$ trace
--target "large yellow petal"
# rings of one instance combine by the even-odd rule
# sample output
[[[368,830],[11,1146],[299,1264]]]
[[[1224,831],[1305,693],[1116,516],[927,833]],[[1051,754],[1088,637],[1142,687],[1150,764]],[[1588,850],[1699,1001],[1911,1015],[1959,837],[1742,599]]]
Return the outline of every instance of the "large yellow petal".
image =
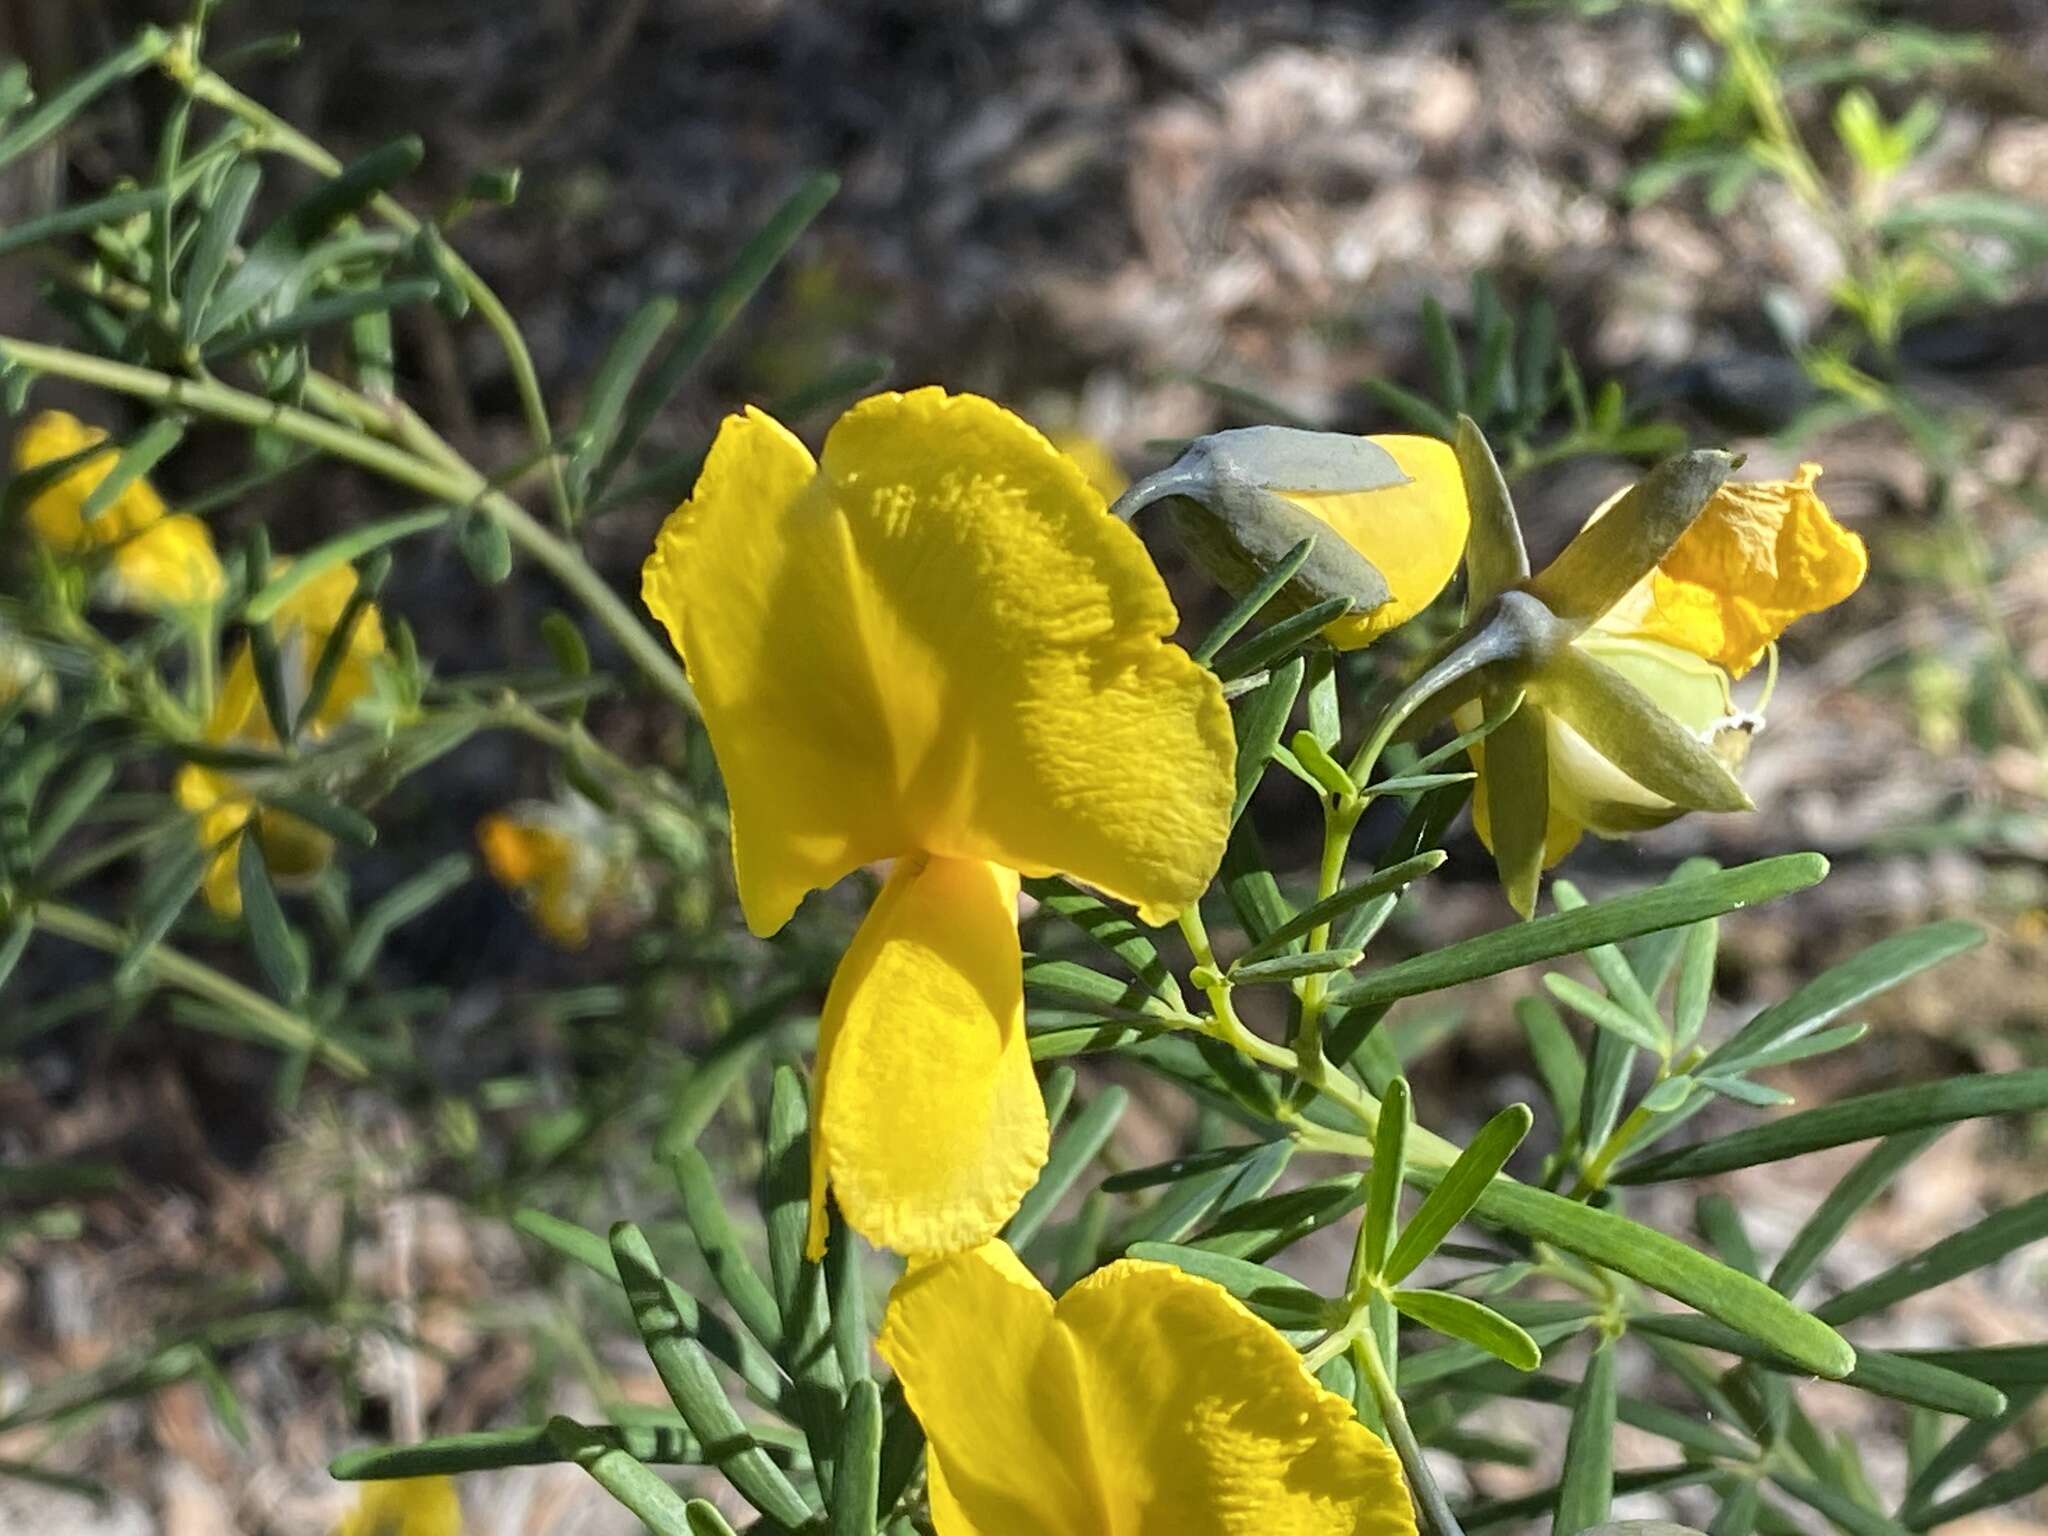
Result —
[[[1285,497],[1333,528],[1380,571],[1388,585],[1391,599],[1376,610],[1339,619],[1325,628],[1324,635],[1339,649],[1358,649],[1418,615],[1442,591],[1460,564],[1470,527],[1470,513],[1463,475],[1451,445],[1431,437],[1394,434],[1367,439],[1386,450],[1410,479],[1401,484],[1363,492],[1321,493],[1286,492]]]
[[[1168,1265],[1127,1260],[1109,1266],[1072,1288],[1058,1303],[1055,1321],[1074,1338],[1082,1375],[1081,1399],[1109,1507],[1108,1531],[1129,1536],[1413,1536],[1417,1526],[1395,1453],[1354,1417],[1351,1403],[1316,1384],[1289,1343],[1220,1287]]]
[[[1219,1287],[1166,1265],[1123,1260],[1076,1286],[1055,1307],[1005,1245],[993,1243],[943,1260],[913,1265],[892,1296],[877,1348],[895,1371],[928,1438],[935,1527],[947,1536],[1415,1536],[1411,1503],[1394,1454],[1354,1416],[1349,1402],[1318,1387],[1287,1342]]]
[[[1805,463],[1791,482],[1732,482],[1723,486],[1649,579],[1649,590],[1633,592],[1601,628],[1629,630],[1677,646],[1742,676],[1793,621],[1842,601],[1860,586],[1867,572],[1867,554],[1860,538],[1836,522],[1814,488],[1820,466]]]
[[[1109,514],[1081,470],[1030,427],[988,400],[926,389],[869,398],[840,418],[817,466],[794,436],[757,410],[724,423],[692,498],[667,521],[644,573],[644,600],[669,629],[694,681],[732,802],[735,865],[749,924],[759,933],[778,928],[805,894],[874,859],[921,850],[1041,874],[1065,871],[1163,921],[1206,888],[1226,840],[1235,742],[1218,683],[1164,638],[1178,617],[1138,538]]]
[[[833,977],[822,1017],[813,1107],[810,1247],[821,1258],[825,1239],[823,1201],[827,1185],[849,1225],[873,1242],[903,1253],[944,1253],[971,1247],[992,1237],[1015,1211],[1047,1158],[1048,1126],[1025,1035],[1014,872],[983,862],[919,855],[900,860]]]
[[[39,539],[59,554],[111,544],[148,526],[164,515],[164,503],[145,476],[132,481],[89,523],[82,516],[85,503],[116,466],[118,451],[110,445],[39,490],[26,507],[28,523]],[[19,472],[65,460],[107,440],[108,433],[60,410],[47,410],[33,418],[18,432],[13,445],[13,467]]]
[[[1076,1391],[1078,1376],[1071,1339],[1056,1325],[1053,1301],[1004,1243],[994,1242],[941,1260],[913,1264],[893,1291],[876,1349],[895,1372],[927,1437],[927,1465],[934,1527],[941,1536],[1106,1536],[1111,1530],[1097,1483],[1097,1459]]]

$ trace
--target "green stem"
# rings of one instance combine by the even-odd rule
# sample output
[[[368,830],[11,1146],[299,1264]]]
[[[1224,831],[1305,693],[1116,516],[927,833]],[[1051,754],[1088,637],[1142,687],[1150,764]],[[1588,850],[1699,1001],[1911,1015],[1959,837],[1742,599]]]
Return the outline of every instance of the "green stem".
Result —
[[[440,502],[475,506],[499,523],[513,542],[583,604],[655,687],[692,715],[698,711],[695,696],[674,657],[575,549],[547,530],[529,512],[463,461],[430,460],[417,452],[313,414],[208,380],[191,380],[66,349],[0,335],[0,361],[252,427],[267,429],[372,471]]]
[[[1335,895],[1340,887],[1353,835],[1365,808],[1364,798],[1346,804],[1324,797],[1324,831],[1315,902],[1320,903]],[[1298,1058],[1307,1070],[1307,1080],[1318,1089],[1331,1074],[1322,1046],[1322,1022],[1330,974],[1320,973],[1304,978],[1299,995],[1299,1019],[1293,1044]],[[1332,925],[1324,922],[1311,930],[1305,945],[1310,952],[1327,948]]]
[[[359,1079],[368,1073],[363,1061],[349,1050],[326,1039],[310,1022],[215,970],[159,943],[141,960],[142,968],[158,981],[211,1002],[239,1016],[279,1045],[316,1053],[342,1074]],[[126,955],[133,945],[129,935],[119,928],[69,905],[43,901],[34,905],[28,914],[36,927],[114,956]]]
[[[1431,1473],[1396,1389],[1369,1329],[1351,1338],[1351,1352],[1355,1366],[1369,1386],[1405,1472],[1424,1527],[1433,1536],[1463,1536],[1462,1529]]]
[[[551,499],[559,522],[566,528],[572,521],[571,505],[545,402],[531,354],[514,319],[490,286],[452,249],[446,255],[448,269],[505,352],[527,427],[536,448],[547,456]],[[343,163],[326,149],[207,69],[177,68],[175,57],[170,72],[195,98],[221,108],[260,131],[272,148],[332,178],[344,169]],[[382,193],[371,200],[370,207],[390,225],[408,234],[418,233],[422,222],[396,199]]]

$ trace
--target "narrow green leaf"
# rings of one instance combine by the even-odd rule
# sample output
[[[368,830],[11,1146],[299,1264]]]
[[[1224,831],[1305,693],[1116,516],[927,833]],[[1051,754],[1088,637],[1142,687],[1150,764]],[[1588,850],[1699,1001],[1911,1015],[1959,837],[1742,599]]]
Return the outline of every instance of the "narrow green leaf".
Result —
[[[297,1004],[304,996],[308,982],[306,960],[280,904],[266,867],[259,837],[245,834],[239,839],[238,876],[244,919],[255,956],[276,993],[287,1002]]]
[[[2000,1260],[2017,1249],[2048,1236],[2048,1192],[1992,1214],[1815,1308],[1815,1315],[1834,1325],[1850,1322]]]
[[[830,1505],[830,1536],[873,1536],[877,1529],[877,1499],[883,1431],[880,1391],[872,1380],[861,1380],[849,1394],[836,1461],[836,1472]]]
[[[1313,552],[1315,540],[1312,536],[1298,542],[1242,596],[1238,599],[1191,653],[1196,661],[1205,665],[1259,613],[1269,601],[1287,585]]]
[[[1740,1328],[1816,1374],[1837,1379],[1854,1369],[1858,1355],[1837,1333],[1759,1281],[1710,1258],[1653,1228],[1501,1177],[1487,1187],[1472,1210],[1479,1219],[1561,1247],[1635,1279],[1728,1325],[1728,1331]]]
[[[1905,1528],[1864,1505],[1841,1490],[1810,1477],[1803,1477],[1781,1467],[1770,1471],[1769,1480],[1781,1490],[1818,1511],[1836,1526],[1851,1536],[1905,1536]]]
[[[1560,1015],[1545,999],[1527,996],[1515,1002],[1514,1011],[1525,1032],[1531,1054],[1562,1128],[1574,1127],[1579,1123],[1580,1105],[1585,1083],[1585,1065]]]
[[[1656,1083],[1644,1096],[1640,1102],[1640,1108],[1647,1113],[1660,1115],[1676,1112],[1688,1103],[1699,1084],[1689,1074],[1679,1074]]]
[[[2005,1396],[1994,1388],[1955,1370],[1896,1353],[1866,1349],[1856,1352],[1853,1368],[1835,1378],[1866,1392],[1969,1417],[1986,1417],[2002,1411]],[[1775,1371],[1794,1376],[1808,1373],[1811,1369],[1774,1351],[1747,1322],[1731,1324],[1701,1317],[1660,1313],[1633,1315],[1629,1324],[1631,1330],[1719,1350],[1758,1362]]]
[[[648,1355],[688,1429],[701,1445],[716,1452],[716,1464],[742,1495],[764,1514],[788,1527],[801,1526],[813,1512],[739,1419],[722,1390],[707,1356],[688,1330],[686,1320],[670,1302],[668,1286],[642,1233],[629,1222],[614,1226],[610,1249]]]
[[[328,1475],[343,1482],[462,1474],[522,1466],[553,1464],[568,1458],[541,1424],[516,1428],[448,1435],[409,1444],[373,1447],[343,1453],[329,1464]],[[645,1465],[697,1465],[706,1461],[702,1448],[678,1423],[674,1428],[611,1425],[582,1426],[588,1445],[601,1443],[622,1450]]]
[[[1404,1078],[1396,1077],[1387,1085],[1375,1138],[1360,1237],[1358,1273],[1353,1276],[1353,1283],[1384,1277],[1398,1219],[1402,1183],[1406,1172],[1406,1140],[1412,1116],[1410,1089]]]
[[[715,1505],[701,1499],[690,1499],[685,1506],[685,1514],[690,1536],[739,1536]]]
[[[1764,1051],[1819,1030],[1872,997],[1929,968],[1984,942],[1984,931],[1972,922],[1952,921],[1929,925],[1876,943],[1848,961],[1823,972],[1786,999],[1760,1013],[1708,1056],[1701,1070],[1742,1066]]]
[[[1330,1311],[1329,1302],[1290,1277],[1258,1263],[1191,1246],[1172,1243],[1154,1242],[1134,1244],[1127,1252],[1131,1258],[1169,1264],[1221,1286],[1274,1326],[1303,1331],[1318,1327]]]
[[[1719,923],[1709,920],[1691,926],[1685,933],[1673,1010],[1673,1048],[1679,1051],[1687,1050],[1698,1037],[1710,1004],[1718,952]]]
[[[0,232],[0,257],[6,257],[65,236],[114,224],[152,210],[160,201],[162,193],[152,187],[118,192],[83,203],[60,208],[50,213],[16,223]]]
[[[130,921],[131,945],[116,969],[115,984],[124,989],[133,984],[156,948],[199,889],[212,850],[201,845],[195,840],[174,850],[150,870],[138,892],[135,912]]]
[[[1392,1304],[1401,1314],[1431,1330],[1471,1344],[1519,1370],[1530,1371],[1541,1365],[1542,1351],[1527,1332],[1482,1303],[1461,1295],[1441,1291],[1397,1289],[1391,1293]]]
[[[1777,1161],[1834,1146],[1984,1116],[2035,1112],[2048,1107],[2048,1068],[1954,1079],[1886,1090],[1803,1111],[1705,1143],[1653,1156],[1621,1170],[1615,1182],[1630,1184],[1699,1177]]]
[[[1345,597],[1333,597],[1318,602],[1269,626],[1215,661],[1212,668],[1220,679],[1227,681],[1270,666],[1307,644],[1328,624],[1351,610],[1353,604]]]
[[[1024,890],[1044,908],[1077,926],[1097,944],[1123,962],[1143,983],[1178,1012],[1185,1012],[1185,1003],[1175,977],[1160,957],[1152,941],[1131,913],[1109,905],[1102,897],[1078,889],[1059,879],[1029,878],[1023,882]]]
[[[804,1432],[822,1482],[829,1488],[843,1407],[843,1386],[831,1342],[828,1300],[821,1267],[805,1256],[809,1219],[810,1156],[809,1107],[803,1079],[793,1066],[778,1064],[771,1080],[759,1198],[767,1233],[771,1283],[785,1341],[780,1356],[795,1386],[796,1416]]]
[[[839,178],[824,171],[811,174],[739,253],[686,326],[628,398],[612,443],[590,478],[590,495],[599,496],[648,428],[696,366],[839,189]]]
[[[181,416],[165,415],[154,419],[121,449],[112,468],[87,497],[81,508],[80,517],[85,522],[92,522],[132,485],[146,476],[182,441],[186,426]]]
[[[1362,386],[1369,396],[1413,430],[1442,439],[1450,439],[1455,429],[1452,416],[1418,393],[1384,378],[1374,377],[1364,380]]]
[[[591,476],[612,445],[631,390],[660,339],[676,317],[680,306],[675,299],[661,295],[644,302],[619,330],[593,378],[577,433],[582,441],[567,466],[567,479],[580,495],[588,488]]]
[[[255,626],[269,622],[291,596],[323,573],[341,564],[351,563],[382,546],[443,525],[451,515],[447,509],[435,508],[364,526],[329,540],[294,558],[289,566],[268,581],[243,604],[243,618]]]
[[[861,1241],[842,1221],[835,1219],[830,1228],[825,1264],[827,1293],[833,1345],[841,1380],[849,1385],[865,1382],[872,1376],[869,1355],[870,1342]]]
[[[1447,857],[1441,850],[1431,850],[1374,872],[1371,876],[1344,888],[1281,924],[1239,957],[1237,968],[1264,960],[1317,928],[1332,923],[1362,904],[1400,891],[1414,880],[1439,868]],[[1356,946],[1339,943],[1337,949],[1355,952]]]
[[[1598,943],[1611,943],[1772,900],[1817,883],[1827,872],[1827,861],[1818,854],[1802,853],[1763,860],[1680,885],[1668,885],[1590,905],[1577,911],[1554,913],[1452,945],[1332,987],[1337,1000],[1352,1007],[1396,1000],[1582,951]]]
[[[1056,1138],[1046,1164],[1033,1188],[1027,1193],[1004,1233],[1010,1246],[1021,1251],[1034,1238],[1060,1200],[1101,1152],[1128,1105],[1129,1095],[1121,1086],[1110,1085],[1097,1094]]]
[[[1384,1279],[1397,1283],[1428,1257],[1470,1211],[1528,1133],[1533,1118],[1527,1105],[1513,1105],[1493,1116],[1435,1185],[1399,1236],[1385,1266]]]
[[[2037,1449],[2010,1466],[1993,1473],[1948,1498],[1921,1511],[1911,1524],[1914,1530],[1928,1530],[1988,1510],[2015,1507],[2048,1484],[2048,1448]]]
[[[1231,813],[1233,825],[1242,816],[1285,727],[1300,687],[1306,666],[1298,656],[1276,671],[1270,681],[1238,709],[1235,722],[1237,739],[1236,784]]]
[[[352,984],[366,976],[389,934],[432,907],[471,876],[474,866],[468,853],[452,853],[441,858],[400,883],[357,916],[354,929],[337,965],[338,978]]]
[[[132,42],[72,79],[0,138],[0,169],[8,165],[56,134],[110,87],[151,67],[172,45],[172,36],[155,26],[145,26]],[[24,99],[17,90],[17,103]]]
[[[1608,1519],[1614,1492],[1613,1443],[1616,1414],[1615,1338],[1603,1334],[1596,1342],[1574,1400],[1552,1525],[1553,1536],[1576,1536]]]
[[[434,278],[404,278],[373,288],[344,290],[300,303],[267,322],[208,343],[204,352],[208,361],[216,364],[261,347],[293,344],[326,327],[346,324],[366,314],[388,314],[435,299],[442,285]]]
[[[85,814],[98,804],[117,772],[117,760],[109,755],[95,755],[78,762],[68,768],[49,804],[39,808],[32,827],[28,850],[31,867],[39,867]]]
[[[1613,1033],[1631,1045],[1661,1057],[1668,1055],[1669,1046],[1661,1030],[1644,1021],[1637,1013],[1565,975],[1552,972],[1542,976],[1542,983],[1556,1000],[1597,1027]]]
[[[265,790],[261,796],[263,803],[303,821],[345,844],[361,848],[373,847],[377,839],[377,829],[374,823],[361,813],[326,795],[311,791],[283,791]]]
[[[576,1461],[614,1499],[656,1536],[693,1536],[684,1500],[668,1484],[630,1453],[569,1419],[558,1416],[550,1420],[544,1433],[563,1459]]]
[[[1714,1074],[1699,1076],[1696,1080],[1713,1092],[1754,1107],[1774,1108],[1793,1103],[1793,1096],[1780,1090],[1733,1075]]]
[[[713,1279],[743,1325],[772,1353],[781,1354],[785,1343],[781,1316],[775,1301],[746,1254],[719,1195],[710,1166],[694,1146],[675,1148],[668,1161],[690,1228]]]
[[[1330,974],[1348,971],[1364,958],[1359,950],[1319,950],[1286,955],[1232,966],[1227,974],[1234,984],[1252,984],[1286,982],[1312,975]]]
[[[1243,1204],[1215,1221],[1188,1245],[1219,1254],[1258,1261],[1281,1251],[1315,1231],[1334,1224],[1361,1205],[1364,1197],[1364,1176],[1350,1175],[1321,1180]]]
[[[1432,295],[1424,298],[1421,308],[1421,325],[1426,353],[1430,360],[1439,398],[1453,415],[1467,410],[1468,396],[1466,376],[1459,346],[1449,317],[1441,303]]]

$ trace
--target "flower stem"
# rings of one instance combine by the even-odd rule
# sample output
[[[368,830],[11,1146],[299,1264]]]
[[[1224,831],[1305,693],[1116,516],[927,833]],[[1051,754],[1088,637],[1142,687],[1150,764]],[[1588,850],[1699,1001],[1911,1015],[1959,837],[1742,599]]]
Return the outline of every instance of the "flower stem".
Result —
[[[1406,1475],[1424,1527],[1430,1536],[1464,1536],[1462,1528],[1430,1471],[1393,1383],[1369,1329],[1352,1337],[1351,1352],[1354,1364],[1370,1389]]]
[[[512,541],[584,605],[652,685],[689,713],[697,713],[696,698],[674,657],[575,548],[553,534],[519,504],[464,461],[426,457],[412,447],[386,441],[322,417],[208,380],[188,379],[67,349],[0,335],[0,361],[252,427],[265,428],[362,467],[443,503],[476,507],[501,525]]]
[[[317,1054],[346,1076],[365,1077],[368,1068],[355,1053],[325,1038],[310,1022],[215,970],[159,943],[142,959],[141,966],[159,982],[207,1000],[241,1017],[254,1029],[283,1046]],[[29,909],[28,918],[40,929],[115,956],[125,955],[133,944],[127,932],[72,906],[42,900]]]

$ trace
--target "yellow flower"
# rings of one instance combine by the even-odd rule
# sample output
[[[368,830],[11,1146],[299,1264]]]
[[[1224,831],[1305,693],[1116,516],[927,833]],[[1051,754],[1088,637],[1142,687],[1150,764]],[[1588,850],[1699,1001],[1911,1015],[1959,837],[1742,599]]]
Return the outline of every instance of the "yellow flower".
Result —
[[[1471,525],[1463,477],[1451,445],[1431,437],[1394,434],[1367,438],[1390,455],[1409,478],[1406,482],[1371,490],[1325,493],[1282,491],[1277,494],[1328,525],[1380,571],[1392,595],[1382,606],[1335,620],[1322,633],[1339,650],[1360,649],[1419,614],[1440,594],[1458,568]]]
[[[623,895],[630,874],[631,842],[589,802],[577,796],[563,803],[524,802],[482,818],[476,829],[477,841],[493,878],[525,901],[539,929],[559,946],[573,950],[587,943],[592,916],[602,905]]]
[[[443,1475],[395,1480],[364,1482],[359,1488],[357,1504],[334,1529],[333,1536],[460,1536],[463,1520],[453,1480]]]
[[[84,517],[84,505],[112,471],[119,456],[111,445],[38,490],[25,509],[32,532],[56,555],[106,553],[110,557],[105,592],[114,605],[148,611],[211,605],[220,599],[226,583],[210,532],[201,520],[186,514],[167,516],[164,503],[145,476],[132,481],[89,523]],[[20,431],[13,446],[16,472],[29,471],[80,454],[107,440],[107,434],[59,410],[40,413]]]
[[[1720,488],[1695,523],[1649,575],[1602,624],[1607,628],[1665,642],[1720,666],[1739,679],[1796,619],[1842,602],[1860,587],[1869,567],[1862,539],[1836,522],[1815,489],[1821,466],[1807,462],[1790,482],[1732,482]]]
[[[1227,837],[1234,753],[1230,716],[1215,678],[1166,641],[1178,616],[1143,547],[1074,464],[1029,426],[988,400],[931,388],[863,400],[834,425],[819,463],[789,431],[754,409],[723,423],[692,497],[669,518],[644,569],[643,598],[670,633],[689,671],[729,794],[738,891],[751,930],[765,936],[782,926],[805,895],[879,859],[899,861],[834,980],[822,1018],[813,1114],[812,1251],[822,1247],[828,1181],[848,1222],[873,1241],[908,1253],[958,1251],[993,1236],[1038,1175],[1048,1133],[1024,1042],[1015,875],[1063,872],[1164,921],[1207,888]]]
[[[1861,540],[1836,523],[1814,489],[1819,466],[1808,464],[1793,481],[1723,483],[1659,561],[1570,641],[1563,655],[1540,665],[1527,677],[1526,720],[1503,730],[1541,735],[1509,748],[1544,764],[1546,817],[1540,866],[1555,866],[1586,832],[1615,839],[1663,825],[1699,805],[1647,787],[1639,776],[1673,760],[1647,750],[1649,733],[1638,700],[1707,749],[1724,771],[1734,802],[1704,808],[1742,808],[1733,777],[1762,718],[1736,708],[1730,687],[1796,619],[1842,601],[1860,585],[1868,565]],[[1479,778],[1474,797],[1474,827],[1489,848],[1494,848],[1494,798],[1509,787],[1488,777],[1490,758],[1498,770],[1501,734],[1472,752]],[[1479,725],[1483,708],[1470,702],[1456,714],[1462,729]],[[1589,530],[1621,502],[1618,494],[1587,519]],[[1534,896],[1528,880],[1510,888],[1520,905]]]
[[[160,520],[113,547],[107,586],[113,601],[120,606],[148,610],[212,605],[220,600],[225,588],[224,574],[208,527],[190,514],[176,514]]]
[[[229,919],[241,913],[238,859],[241,836],[253,815],[267,868],[281,879],[304,879],[324,868],[332,853],[332,841],[311,824],[273,807],[259,806],[256,796],[231,774],[194,763],[180,769],[173,788],[181,804],[196,817],[198,840],[211,854],[203,888],[211,909]],[[352,567],[343,564],[319,573],[285,599],[270,622],[279,653],[286,710],[296,713],[310,694],[322,652],[341,620],[358,581]],[[209,744],[273,748],[279,739],[261,699],[251,647],[245,641],[231,662],[203,734]],[[373,685],[373,660],[385,650],[379,611],[371,604],[360,616],[321,706],[299,734],[316,740],[340,724]]]
[[[892,1295],[878,1343],[925,1431],[931,1514],[938,1536],[1411,1536],[1417,1524],[1394,1452],[1354,1416],[1350,1402],[1320,1387],[1285,1340],[1220,1287],[1168,1265],[1126,1259],[1099,1270],[1055,1303],[1005,1245],[997,1242],[940,1260],[913,1264]]]
[[[165,515],[165,504],[145,477],[138,477],[89,523],[82,514],[87,500],[114,469],[119,453],[111,446],[76,465],[36,493],[25,510],[30,526],[40,540],[54,552],[61,554],[110,545],[155,523]],[[13,459],[16,472],[33,470],[72,457],[107,441],[108,433],[60,410],[47,410],[32,418],[15,437]]]

